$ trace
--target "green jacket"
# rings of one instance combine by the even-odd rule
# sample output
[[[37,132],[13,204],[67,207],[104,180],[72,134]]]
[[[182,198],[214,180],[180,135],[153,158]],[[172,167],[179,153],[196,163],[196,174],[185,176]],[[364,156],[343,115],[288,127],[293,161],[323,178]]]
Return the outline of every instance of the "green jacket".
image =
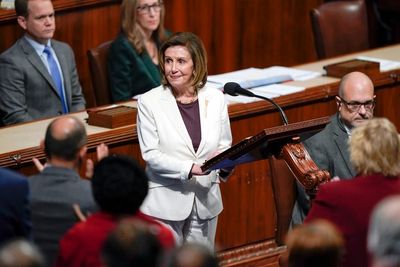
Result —
[[[111,45],[108,56],[108,71],[111,95],[114,102],[132,99],[131,98],[136,95],[142,94],[161,84],[161,79],[159,66],[154,64],[147,52],[145,51],[139,55],[135,48],[131,45],[126,37],[121,33],[114,41]]]

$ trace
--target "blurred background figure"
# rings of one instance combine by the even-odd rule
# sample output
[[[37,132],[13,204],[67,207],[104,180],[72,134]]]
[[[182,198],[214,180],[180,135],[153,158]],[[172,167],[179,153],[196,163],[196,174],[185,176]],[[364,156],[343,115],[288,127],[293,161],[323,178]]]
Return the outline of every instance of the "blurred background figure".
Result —
[[[400,195],[386,198],[375,207],[370,219],[370,223],[368,237],[368,249],[372,257],[372,262],[371,267],[400,267]]]
[[[56,263],[53,267],[103,267],[102,263],[101,254],[103,245],[108,236],[117,226],[122,221],[136,219],[149,226],[153,229],[162,247],[167,250],[171,249],[175,247],[175,240],[172,233],[168,228],[152,218],[140,212],[139,208],[147,194],[148,190],[148,179],[146,174],[136,161],[131,158],[124,156],[113,155],[100,160],[95,166],[93,176],[91,180],[92,191],[96,202],[101,209],[88,217],[86,221],[75,224],[64,236],[60,241],[60,248]]]
[[[151,89],[161,84],[161,78],[158,63],[158,51],[162,42],[166,39],[167,35],[163,25],[165,12],[163,4],[161,0],[123,0],[121,7],[121,32],[111,45],[108,57],[108,67],[111,95],[114,102],[124,100],[128,100],[137,95],[142,94]]]
[[[29,201],[29,190],[28,179],[20,174],[11,170],[4,168],[0,168],[0,245],[4,242],[17,237],[29,238],[31,233],[31,223]]]
[[[0,267],[45,267],[45,262],[43,256],[34,244],[29,242],[25,240],[14,240],[7,243],[3,245],[0,249]]]
[[[306,224],[316,218],[326,219],[335,224],[342,233],[346,244],[343,266],[352,267],[363,267],[368,266],[367,241],[366,243],[370,215],[375,205],[387,196],[400,194],[400,139],[396,128],[387,118],[371,118],[353,129],[349,140],[350,144],[350,159],[357,174],[354,179],[327,183],[320,186],[316,198],[313,202],[309,213],[305,220]]]
[[[41,172],[28,178],[30,190],[30,204],[32,219],[32,236],[34,241],[38,246],[46,258],[47,265],[52,267],[58,252],[60,239],[79,219],[72,205],[78,205],[84,215],[95,212],[98,208],[93,197],[91,188],[90,181],[81,178],[79,172],[82,164],[86,156],[87,148],[87,135],[85,126],[80,120],[73,116],[63,116],[53,120],[48,126],[46,131],[45,138],[41,143],[47,158],[47,162],[45,166],[40,166],[40,162],[35,159],[35,164]],[[109,149],[106,149],[106,155]]]
[[[171,260],[169,267],[218,267],[219,263],[218,259],[214,253],[207,247],[201,244],[193,243],[187,243],[178,248],[173,254]]]
[[[316,220],[311,223],[298,226],[288,233],[286,240],[286,244],[288,248],[288,258],[285,266],[292,267],[340,267],[342,258],[344,246],[344,241],[341,234],[334,225],[325,220]]]
[[[146,267],[154,267],[161,266],[162,257],[163,253],[163,249],[159,241],[153,232],[157,230],[137,220],[124,220],[117,227],[108,237],[105,241],[102,250],[102,258],[106,267],[131,267],[135,266]]]

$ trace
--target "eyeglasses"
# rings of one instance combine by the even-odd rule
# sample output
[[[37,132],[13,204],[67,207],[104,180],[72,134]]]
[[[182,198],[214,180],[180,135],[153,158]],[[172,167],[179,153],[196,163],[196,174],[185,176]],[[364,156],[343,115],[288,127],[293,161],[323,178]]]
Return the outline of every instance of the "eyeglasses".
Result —
[[[137,7],[137,11],[142,14],[146,14],[150,13],[151,10],[156,13],[160,12],[161,8],[163,4],[162,2],[158,3],[155,3],[151,5],[147,5],[147,4],[140,6]]]
[[[370,100],[367,101],[362,103],[358,102],[348,102],[342,98],[340,97],[338,97],[340,101],[341,102],[345,104],[347,108],[350,112],[357,112],[362,107],[360,106],[364,106],[365,110],[370,111],[373,109],[374,109],[376,102],[374,99]]]

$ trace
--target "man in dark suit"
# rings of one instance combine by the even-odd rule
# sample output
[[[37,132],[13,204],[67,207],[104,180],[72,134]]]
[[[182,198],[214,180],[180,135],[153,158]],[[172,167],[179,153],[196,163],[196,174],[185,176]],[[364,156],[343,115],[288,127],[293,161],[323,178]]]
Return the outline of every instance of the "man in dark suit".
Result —
[[[32,235],[33,239],[45,255],[49,267],[54,262],[58,249],[58,242],[69,228],[79,221],[73,206],[76,203],[84,214],[92,213],[98,209],[93,198],[90,182],[80,178],[79,173],[82,161],[86,154],[87,146],[86,148],[87,137],[85,128],[82,122],[76,118],[71,116],[63,116],[52,121],[47,128],[45,139],[41,146],[44,148],[48,161],[43,170],[37,175],[30,177],[29,182],[31,193],[30,201],[32,216]]]
[[[27,179],[21,175],[10,170],[0,168],[0,245],[7,240],[17,237],[23,237],[28,238],[30,235],[31,225],[28,201],[29,188]]]
[[[311,157],[320,169],[327,170],[330,174],[332,178],[336,177],[340,179],[352,179],[356,174],[350,162],[348,147],[348,140],[352,129],[361,123],[373,117],[373,112],[375,105],[374,85],[368,76],[360,72],[353,72],[344,76],[341,80],[339,87],[339,94],[335,97],[338,112],[332,116],[329,124],[320,132],[304,141],[304,144]],[[293,213],[292,224],[298,224],[302,222],[309,209],[309,201],[305,194],[304,190],[298,185],[298,196],[295,208]]]
[[[0,55],[0,116],[3,124],[12,124],[85,109],[85,103],[78,77],[73,51],[67,44],[52,40],[55,29],[54,9],[50,0],[15,0],[15,6],[18,23],[25,31],[25,35],[18,40],[12,47]]]

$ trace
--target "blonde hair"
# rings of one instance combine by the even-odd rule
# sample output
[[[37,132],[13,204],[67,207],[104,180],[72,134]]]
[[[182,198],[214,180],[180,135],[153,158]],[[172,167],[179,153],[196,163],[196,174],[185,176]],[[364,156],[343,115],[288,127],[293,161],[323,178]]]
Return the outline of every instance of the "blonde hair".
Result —
[[[123,0],[121,7],[121,24],[122,30],[128,40],[132,45],[138,52],[140,54],[145,50],[142,33],[140,32],[138,23],[137,22],[137,12],[138,4],[139,0]],[[167,36],[166,32],[164,28],[164,22],[165,10],[161,0],[157,1],[161,5],[160,16],[160,20],[159,27],[153,33],[152,38],[157,44],[165,40]]]
[[[376,173],[380,173],[386,176],[396,176],[400,174],[400,138],[396,128],[387,118],[372,118],[354,129],[349,140],[350,152],[350,158],[354,168],[359,174],[366,175]]]

